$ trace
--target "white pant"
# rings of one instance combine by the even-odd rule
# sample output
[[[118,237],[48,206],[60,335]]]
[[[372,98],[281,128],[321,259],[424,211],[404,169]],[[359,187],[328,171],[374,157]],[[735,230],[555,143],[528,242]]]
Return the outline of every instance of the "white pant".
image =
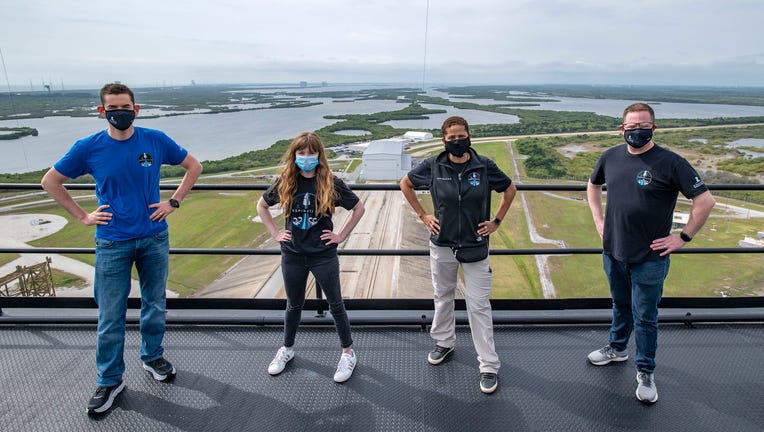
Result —
[[[488,258],[474,263],[458,263],[450,247],[437,246],[430,242],[430,260],[432,279],[434,290],[434,305],[435,311],[430,335],[435,340],[437,345],[448,348],[454,347],[456,341],[454,302],[457,284],[458,268],[461,264],[465,282],[465,298],[468,319],[474,346],[478,356],[480,372],[497,373],[500,366],[500,361],[495,350],[491,307],[489,299],[492,288],[492,273]]]

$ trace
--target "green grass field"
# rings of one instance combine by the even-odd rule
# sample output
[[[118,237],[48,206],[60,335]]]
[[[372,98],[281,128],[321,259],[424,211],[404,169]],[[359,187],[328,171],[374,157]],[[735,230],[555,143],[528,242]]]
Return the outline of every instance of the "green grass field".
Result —
[[[182,207],[170,217],[170,245],[175,248],[254,248],[267,238],[264,225],[250,221],[256,214],[255,203],[262,191],[193,191],[184,202]],[[757,254],[697,255],[676,254],[672,257],[671,270],[665,288],[665,296],[705,296],[720,297],[723,290],[733,296],[750,295],[764,295],[764,268]],[[599,248],[601,244],[593,224],[584,192],[530,192],[523,192],[539,234],[547,239],[563,240],[568,248]],[[551,276],[559,298],[610,297],[602,268],[601,255],[592,255],[550,256],[548,260]],[[210,283],[239,260],[241,256],[199,255],[171,255],[168,288],[182,296],[190,296]],[[491,256],[494,279],[494,298],[543,298],[534,256]],[[737,241],[764,228],[760,219],[733,219],[716,208],[707,224],[689,247],[737,247]],[[491,248],[499,249],[537,248],[551,246],[533,244],[530,240],[520,192],[518,193],[498,232],[492,237]],[[35,212],[57,214],[68,218],[70,222],[60,231],[48,237],[32,242],[32,246],[67,247],[93,247],[94,227],[87,227],[75,221],[59,206],[50,204],[36,208]],[[519,175],[510,161],[507,142],[475,144],[476,151],[490,158],[514,180]],[[216,178],[214,182],[256,183],[251,178],[237,177],[233,178]],[[762,211],[764,206],[718,198],[718,202],[735,204]],[[93,264],[94,255],[78,255],[72,257]],[[0,264],[9,262],[17,256],[5,253],[0,258]],[[685,200],[680,200],[677,210],[686,211],[690,208]],[[95,208],[95,199],[81,202],[84,208]],[[500,196],[493,193],[492,204],[494,211],[498,207]],[[526,183],[539,184],[552,182],[533,179]],[[431,204],[427,198],[423,203],[431,212]],[[213,183],[212,179],[202,179],[199,183]]]
[[[764,295],[764,267],[761,263],[761,256],[754,254],[689,255],[677,253],[672,256],[671,270],[665,286],[664,296],[682,296],[719,297],[721,291],[732,291],[736,295]],[[591,218],[591,214],[582,192],[565,193],[555,192],[553,196],[541,193],[528,194],[528,200],[534,216],[539,234],[547,238],[563,240],[569,248],[600,248],[601,243]],[[549,259],[553,282],[559,298],[592,297],[609,297],[609,292],[602,268],[600,255],[577,255],[573,256],[554,256]],[[721,210],[715,209],[705,226],[687,248],[700,247],[709,248],[713,247],[736,248],[738,241],[745,235],[753,235],[761,226],[761,221],[754,219],[738,219],[729,217]],[[676,211],[689,212],[690,206],[686,200],[680,200]],[[558,198],[563,196],[574,199],[570,200]],[[719,202],[731,201],[719,198]]]
[[[255,191],[232,192],[200,191],[189,194],[180,209],[170,216],[170,242],[172,248],[245,248],[256,247],[262,240],[261,235],[266,231],[262,224],[252,222],[249,218],[257,215],[254,201],[262,194]],[[199,255],[171,255],[168,282],[168,288],[182,296],[189,296],[210,283],[220,274],[239,260],[241,256]],[[50,205],[37,211],[62,215],[68,218],[70,222],[60,231],[48,237],[31,242],[32,246],[63,247],[93,247],[94,228],[85,226],[75,221],[61,208],[55,205]],[[73,258],[92,264],[94,263],[94,255],[77,255]],[[85,208],[95,207],[95,200],[80,203]]]

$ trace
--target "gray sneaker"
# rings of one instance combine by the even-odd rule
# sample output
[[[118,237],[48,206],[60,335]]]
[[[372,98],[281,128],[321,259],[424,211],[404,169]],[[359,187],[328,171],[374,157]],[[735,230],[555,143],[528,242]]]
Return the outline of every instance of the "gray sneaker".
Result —
[[[658,395],[656,386],[654,380],[654,374],[647,372],[638,372],[636,379],[638,383],[636,391],[636,396],[639,401],[646,404],[654,404],[658,399]]]
[[[480,389],[483,393],[487,394],[491,394],[497,389],[498,385],[498,377],[496,373],[490,373],[484,372],[486,373],[480,372]]]
[[[607,345],[602,348],[589,353],[587,357],[591,364],[599,366],[608,364],[613,361],[618,362],[622,362],[628,360],[628,353],[625,351],[617,351],[609,345]]]
[[[447,357],[450,354],[454,351],[454,347],[447,348],[442,346],[436,345],[434,349],[428,354],[428,362],[433,365],[437,365],[443,362]]]

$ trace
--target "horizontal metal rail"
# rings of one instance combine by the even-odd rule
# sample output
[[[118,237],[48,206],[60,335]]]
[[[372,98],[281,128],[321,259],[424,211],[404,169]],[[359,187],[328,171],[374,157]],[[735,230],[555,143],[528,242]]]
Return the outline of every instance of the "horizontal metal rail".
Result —
[[[568,299],[500,299],[490,300],[496,312],[520,311],[604,310],[612,308],[612,301],[608,298],[572,298]],[[284,310],[286,300],[229,298],[223,299],[171,298],[167,300],[168,310]],[[664,297],[659,307],[671,309],[690,309],[695,308],[719,310],[726,309],[764,308],[764,297]],[[419,311],[432,312],[432,299],[346,299],[345,304],[348,311],[378,311],[384,315],[386,311]],[[11,297],[0,297],[0,316],[3,307],[18,308],[38,308],[90,309],[97,308],[94,298]],[[490,249],[493,256],[602,254],[602,248],[531,248],[527,249]],[[219,248],[170,248],[171,255],[280,255],[279,249]],[[354,256],[429,256],[429,251],[425,249],[384,249],[378,250],[345,249],[337,251],[339,255]],[[95,254],[95,248],[43,248],[22,247],[18,248],[0,248],[0,253]],[[672,254],[737,254],[764,253],[764,248],[689,248],[677,251]],[[586,191],[586,185],[534,185],[518,184],[517,189],[523,191]],[[264,190],[269,186],[264,184],[247,184],[229,185],[199,184],[194,186],[194,190]],[[764,314],[719,314],[709,315],[713,321],[761,320]],[[709,190],[743,190],[764,191],[764,184],[735,184],[731,185],[709,185]],[[376,191],[400,190],[398,184],[352,184],[350,189]],[[248,323],[261,324],[280,321],[281,317],[274,319],[233,319],[219,318],[210,322],[235,324]],[[0,183],[0,191],[25,190],[42,190],[39,184]],[[380,323],[418,323],[424,325],[428,320],[425,315],[417,315],[412,318],[392,319],[380,318]],[[572,318],[548,317],[539,321],[566,322],[582,322],[588,319],[580,314]],[[307,299],[305,309],[326,310],[326,302],[321,299]],[[496,322],[537,322],[538,318],[501,317]],[[96,185],[71,183],[65,186],[72,190],[94,190]],[[140,309],[140,298],[130,298],[127,305],[131,309]],[[456,310],[466,310],[464,300],[456,300]],[[161,190],[174,190],[178,186],[173,184],[161,184]],[[39,317],[35,322],[55,321],[59,318]],[[674,317],[670,321],[693,321],[687,312],[688,318]],[[332,322],[319,317],[317,323]],[[365,318],[370,322],[377,322],[376,318]],[[0,323],[9,321],[0,318]],[[91,322],[90,318],[83,321]]]
[[[170,248],[170,254],[179,255],[281,255],[280,250],[276,249],[219,248]],[[490,255],[496,256],[509,255],[566,255],[589,254],[600,254],[604,251],[600,248],[534,248],[530,249],[490,249]],[[379,249],[375,250],[361,249],[338,249],[338,255],[355,256],[429,256],[429,250],[423,249]],[[33,253],[38,254],[42,253],[63,254],[95,254],[95,248],[17,247],[15,248],[0,248],[0,253]],[[695,248],[681,249],[672,253],[672,255],[685,254],[737,254],[764,253],[764,247],[756,248]]]
[[[525,184],[519,183],[515,185],[519,191],[586,191],[586,185],[536,184]],[[192,189],[197,191],[204,190],[265,190],[270,186],[267,184],[195,184]],[[764,184],[719,184],[706,186],[711,190],[728,191],[734,190],[749,191],[764,191]],[[400,190],[398,183],[384,184],[349,184],[348,186],[353,190],[381,191]],[[0,191],[7,190],[42,190],[41,184],[32,183],[0,183]],[[95,190],[95,185],[88,183],[66,183],[65,187],[70,190]],[[164,183],[160,185],[160,190],[175,190],[179,185]],[[605,184],[602,189],[608,189]]]

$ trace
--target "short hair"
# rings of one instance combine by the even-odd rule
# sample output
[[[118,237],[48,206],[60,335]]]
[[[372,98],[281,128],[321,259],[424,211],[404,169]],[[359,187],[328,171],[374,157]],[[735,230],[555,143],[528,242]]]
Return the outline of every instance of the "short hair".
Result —
[[[451,116],[444,121],[441,127],[441,132],[443,137],[445,137],[447,133],[446,130],[450,127],[456,125],[460,125],[464,127],[465,131],[469,134],[469,127],[467,121],[463,117],[457,116]]]
[[[125,93],[129,94],[131,102],[135,104],[134,94],[132,90],[124,84],[118,83],[109,83],[102,87],[99,94],[101,103],[103,106],[104,102],[104,96],[108,94],[111,95],[125,94]]]
[[[646,111],[650,113],[651,119],[654,123],[655,118],[654,109],[645,103],[634,103],[625,108],[623,114],[623,118],[625,118],[627,114],[631,112],[635,112]]]

